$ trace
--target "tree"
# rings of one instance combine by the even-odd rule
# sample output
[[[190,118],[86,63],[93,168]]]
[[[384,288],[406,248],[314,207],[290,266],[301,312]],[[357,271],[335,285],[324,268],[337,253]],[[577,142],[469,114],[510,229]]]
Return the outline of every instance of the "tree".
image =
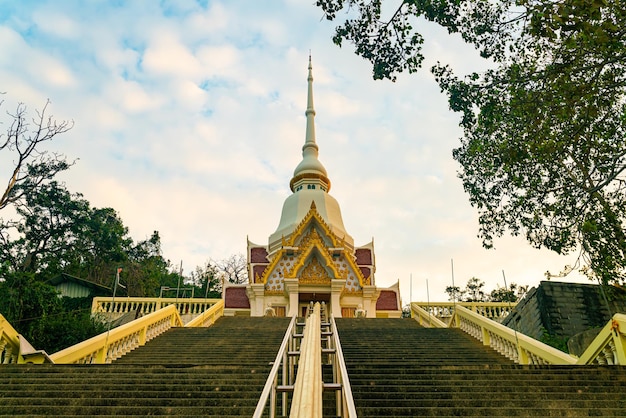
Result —
[[[448,295],[450,301],[473,302],[515,302],[522,298],[528,291],[528,286],[520,286],[512,282],[508,288],[498,287],[490,292],[484,291],[485,282],[475,277],[471,277],[462,291],[459,286],[448,286],[445,291]]]
[[[104,325],[90,315],[91,301],[83,301],[82,309],[76,309],[76,302],[60,299],[54,287],[35,279],[33,272],[5,272],[2,276],[4,280],[0,280],[0,311],[15,328],[34,346],[47,352],[52,353],[85,340],[104,331]],[[70,308],[65,307],[71,303]]]
[[[209,298],[217,298],[221,297],[222,287],[222,283],[217,266],[213,262],[208,262],[203,266],[197,266],[194,272],[191,273],[189,283],[197,287],[201,292],[198,296]]]
[[[333,39],[340,46],[345,39],[355,44],[357,53],[373,62],[374,78],[395,78],[398,71],[416,71],[422,62],[421,47],[423,39],[414,27],[418,16],[437,23],[454,33],[458,33],[495,64],[495,69],[458,78],[448,66],[437,64],[432,70],[442,90],[448,94],[450,109],[460,113],[464,137],[453,155],[462,168],[459,174],[471,203],[479,211],[480,235],[486,248],[493,247],[495,239],[506,233],[525,236],[530,245],[564,254],[576,251],[584,273],[605,283],[624,282],[626,262],[626,180],[624,173],[626,162],[626,4],[616,0],[508,0],[491,2],[443,0],[404,1],[382,21],[381,0],[318,0],[328,19],[334,19],[345,4],[357,13],[339,26]]]
[[[218,272],[223,275],[225,279],[230,283],[240,284],[247,283],[248,279],[248,274],[246,257],[242,254],[234,254],[224,259],[214,262]]]
[[[462,290],[457,286],[448,286],[445,291],[449,296],[449,301],[478,302],[487,301],[488,298],[483,289],[486,283],[475,277],[471,277],[468,281],[464,289]]]
[[[498,287],[490,292],[490,301],[495,302],[516,302],[520,300],[525,296],[528,291],[528,285],[517,285],[516,283],[512,283],[508,288]]]
[[[0,135],[0,151],[9,152],[12,165],[3,169],[9,168],[7,173],[1,173],[8,176],[4,192],[0,196],[0,210],[22,198],[29,189],[35,188],[54,177],[57,173],[70,167],[73,163],[68,163],[65,157],[56,153],[51,153],[42,149],[43,144],[52,140],[58,135],[69,131],[73,126],[73,121],[56,121],[46,113],[51,102],[47,101],[42,110],[36,112],[36,116],[31,118],[27,117],[27,109],[25,105],[20,103],[14,113],[6,112],[11,120],[6,135]],[[4,104],[0,100],[0,105]]]
[[[467,283],[465,292],[466,296],[466,302],[481,302],[487,300],[487,296],[483,290],[484,286],[485,286],[485,282],[473,276]]]
[[[155,296],[160,286],[172,282],[177,283],[178,272],[173,279],[169,261],[163,258],[159,233],[155,231],[148,239],[134,243],[130,237],[127,228],[115,210],[111,208],[92,208],[81,194],[70,192],[55,180],[24,191],[22,199],[14,203],[18,216],[17,220],[0,221],[0,259],[6,260],[8,271],[33,273],[41,282],[65,273],[86,279],[112,288],[117,268],[123,268],[121,278],[127,287],[128,294],[134,296]],[[23,185],[18,185],[15,189],[21,189]]]
[[[14,202],[18,216],[17,220],[0,220],[0,256],[10,264],[13,271],[40,273],[45,269],[52,274],[60,273],[70,261],[68,255],[76,252],[80,235],[84,225],[89,216],[89,204],[79,195],[73,195],[55,180],[48,183],[41,184],[36,188],[32,188],[23,184],[18,185],[14,188],[21,197],[19,201]]]
[[[462,292],[459,286],[447,286],[444,292],[448,294],[448,300],[451,301],[458,301],[462,300],[464,292],[463,290]]]

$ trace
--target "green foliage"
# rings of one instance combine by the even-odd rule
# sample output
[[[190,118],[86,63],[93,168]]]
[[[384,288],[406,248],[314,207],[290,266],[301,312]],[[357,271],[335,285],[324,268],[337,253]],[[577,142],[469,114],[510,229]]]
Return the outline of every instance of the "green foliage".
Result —
[[[222,283],[217,265],[215,263],[208,261],[205,266],[197,266],[194,272],[192,272],[191,277],[187,283],[196,287],[196,297],[218,298],[221,297],[222,287]]]
[[[448,295],[448,300],[451,301],[459,301],[462,299],[463,295],[463,290],[462,292],[459,286],[447,286],[445,290],[445,291]]]
[[[458,78],[448,66],[437,64],[432,70],[442,90],[448,95],[450,108],[460,114],[464,137],[452,154],[462,167],[459,175],[474,207],[479,211],[480,233],[484,247],[493,248],[495,239],[506,233],[524,236],[531,245],[564,254],[576,251],[587,275],[606,284],[624,282],[626,263],[626,177],[626,35],[626,3],[616,0],[566,0],[480,1],[434,0],[402,1],[396,10],[384,11],[380,0],[321,0],[317,2],[329,19],[334,19],[345,5],[349,10],[346,21],[338,27],[333,41],[341,46],[343,39],[354,43],[357,53],[373,62],[374,78],[395,79],[397,71],[416,71],[422,61],[420,36],[416,29],[419,17],[439,24],[452,33],[458,33],[495,64],[494,69]]]
[[[53,287],[36,280],[33,273],[16,272],[4,275],[4,281],[0,281],[0,311],[15,328],[21,334],[36,348],[45,350],[49,353],[53,353],[98,334],[104,331],[104,325],[90,317],[91,300],[82,299],[69,301],[61,300]]]
[[[162,254],[160,236],[156,231],[148,239],[134,243],[128,233],[128,229],[113,208],[92,208],[82,195],[71,193],[61,184],[51,181],[24,192],[21,200],[15,204],[19,220],[0,221],[0,259],[6,260],[11,271],[33,273],[39,281],[44,281],[65,273],[113,288],[117,268],[123,267],[121,280],[127,287],[127,294],[133,296],[156,296],[160,286],[177,281],[177,277],[172,279],[171,266]],[[21,190],[19,185],[14,190]]]
[[[513,282],[508,288],[503,288],[499,287],[489,292],[484,291],[485,282],[473,276],[467,283],[465,288],[461,289],[457,286],[447,286],[445,292],[448,294],[450,302],[454,300],[464,302],[515,302],[524,296],[528,290],[528,286],[519,286]]]
[[[4,280],[0,282],[0,311],[11,324],[17,328],[25,335],[29,335],[39,319],[49,315],[54,315],[62,310],[61,303],[57,296],[56,290],[53,287],[36,280],[33,273],[23,272],[9,273],[4,275]]]
[[[566,353],[570,353],[567,346],[567,342],[569,338],[565,337],[561,337],[550,334],[545,328],[541,328],[542,335],[540,339],[541,342],[557,349]]]

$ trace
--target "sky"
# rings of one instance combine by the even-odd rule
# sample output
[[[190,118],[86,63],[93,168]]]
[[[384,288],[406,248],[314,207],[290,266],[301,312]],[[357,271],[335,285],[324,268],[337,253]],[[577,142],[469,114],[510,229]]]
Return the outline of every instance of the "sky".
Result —
[[[73,120],[74,127],[46,147],[78,161],[59,177],[71,192],[81,192],[93,207],[114,207],[136,241],[148,238],[155,230],[160,232],[165,257],[188,273],[201,264],[246,251],[246,239],[264,245],[278,226],[283,201],[290,195],[289,182],[299,161],[304,140],[308,55],[312,56],[318,152],[332,183],[330,194],[339,201],[346,229],[360,246],[374,240],[377,286],[388,287],[399,281],[403,301],[446,301],[445,288],[453,283],[463,288],[471,276],[483,280],[487,291],[512,283],[537,286],[546,271],[557,273],[575,262],[575,255],[563,256],[530,247],[522,237],[497,239],[495,251],[483,249],[478,234],[477,212],[472,208],[457,176],[459,168],[451,153],[460,143],[459,115],[448,110],[447,100],[428,70],[437,61],[451,65],[459,75],[488,67],[471,47],[434,25],[417,22],[425,38],[423,71],[400,75],[396,82],[372,80],[370,64],[355,55],[350,45],[336,47],[331,40],[336,23],[326,21],[313,0],[219,1],[1,0],[0,5],[0,92],[4,92],[0,118],[6,127],[7,113],[23,102],[32,113],[51,100],[48,111],[56,120]],[[0,183],[9,178],[10,157],[0,154]],[[587,281],[573,275],[560,281]]]

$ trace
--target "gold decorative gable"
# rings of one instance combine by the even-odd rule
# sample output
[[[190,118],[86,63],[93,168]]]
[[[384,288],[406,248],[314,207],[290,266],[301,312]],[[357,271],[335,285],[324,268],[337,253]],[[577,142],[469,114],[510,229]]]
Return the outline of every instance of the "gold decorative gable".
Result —
[[[314,221],[319,225],[325,237],[326,237],[331,241],[330,244],[333,247],[343,246],[343,242],[340,242],[332,231],[331,228],[321,216],[316,208],[315,202],[312,201],[309,212],[306,215],[295,229],[286,245],[295,246],[297,239],[302,236],[309,225]]]
[[[324,272],[325,283],[329,283],[330,278],[347,279],[348,270],[344,269],[339,270],[335,265],[332,254],[329,248],[339,248],[347,263],[358,279],[361,286],[370,284],[371,276],[366,279],[361,272],[355,261],[354,255],[346,252],[344,240],[337,237],[318,212],[314,200],[309,211],[288,239],[282,238],[282,246],[271,258],[270,263],[260,278],[255,278],[256,283],[266,283],[271,274],[280,267],[279,262],[286,256],[288,248],[291,255],[295,248],[296,259],[289,269],[281,269],[283,277],[296,277],[301,270],[300,280],[301,284],[305,273],[311,275],[315,272],[305,270],[310,269],[315,261]],[[317,258],[317,254],[327,265],[327,271]],[[305,266],[307,260],[312,260],[309,264]],[[310,276],[307,280],[314,280]],[[316,250],[316,254],[311,253]]]
[[[331,284],[331,278],[326,271],[319,261],[317,257],[312,257],[311,262],[303,269],[299,279],[299,284]]]
[[[326,263],[335,278],[340,278],[344,279],[347,278],[338,271],[333,261],[332,256],[321,240],[318,238],[312,238],[309,242],[308,247],[300,253],[295,263],[288,273],[288,277],[297,277],[299,271],[301,271],[305,266],[305,264],[309,258],[316,258],[314,252],[319,255]]]

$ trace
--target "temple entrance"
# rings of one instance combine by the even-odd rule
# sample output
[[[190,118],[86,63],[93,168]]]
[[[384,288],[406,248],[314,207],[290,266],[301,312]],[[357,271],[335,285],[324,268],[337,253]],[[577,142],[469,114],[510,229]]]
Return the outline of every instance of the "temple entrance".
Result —
[[[330,292],[322,292],[324,293],[316,292],[300,292],[299,295],[299,307],[298,312],[302,317],[306,317],[308,308],[311,302],[315,303],[320,302],[320,303],[324,302],[328,310],[329,315],[330,313]]]

